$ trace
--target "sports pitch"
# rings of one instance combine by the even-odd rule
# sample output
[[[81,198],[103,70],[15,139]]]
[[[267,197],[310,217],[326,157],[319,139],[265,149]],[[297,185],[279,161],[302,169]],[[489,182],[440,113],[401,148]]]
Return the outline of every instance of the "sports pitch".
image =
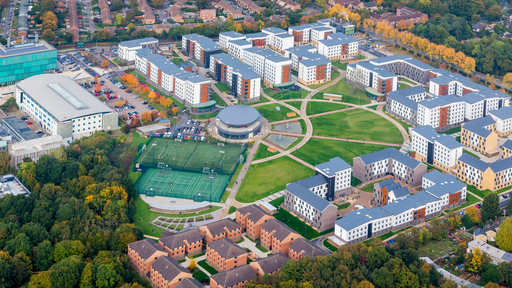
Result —
[[[177,142],[173,139],[167,138],[153,138],[142,150],[136,162],[148,167],[158,168],[169,167],[175,170],[182,170],[190,172],[202,172],[206,170],[213,170],[220,174],[230,175],[234,173],[242,155],[247,147],[239,144],[217,144],[195,141],[189,141]]]
[[[160,196],[190,199],[197,201],[208,201],[219,202],[226,187],[231,178],[227,175],[195,173],[167,170],[169,169],[148,169],[139,179],[136,187],[140,194],[144,194],[148,196]]]

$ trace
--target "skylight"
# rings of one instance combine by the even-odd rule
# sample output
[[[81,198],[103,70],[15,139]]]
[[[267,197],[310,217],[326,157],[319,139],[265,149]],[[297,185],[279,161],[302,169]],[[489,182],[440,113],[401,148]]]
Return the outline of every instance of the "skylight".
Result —
[[[78,110],[87,109],[88,107],[58,83],[53,83],[53,82],[48,84],[48,88],[49,87],[60,96],[70,104]]]

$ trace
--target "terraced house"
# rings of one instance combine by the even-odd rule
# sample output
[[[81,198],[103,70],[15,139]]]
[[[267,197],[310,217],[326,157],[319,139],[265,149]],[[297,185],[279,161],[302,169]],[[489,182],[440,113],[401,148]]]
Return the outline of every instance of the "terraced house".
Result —
[[[151,275],[150,280],[152,287],[161,288],[173,288],[177,286],[181,281],[187,278],[192,278],[192,273],[185,268],[180,265],[175,259],[167,256],[162,256],[157,259],[151,266]]]
[[[460,140],[463,145],[472,149],[480,153],[487,155],[491,157],[499,154],[498,147],[498,135],[493,131],[496,131],[496,122],[492,117],[488,116],[482,118],[465,123],[462,126],[461,132],[461,136]]]
[[[488,190],[495,191],[512,185],[512,156],[492,163],[487,163],[468,154],[464,154],[458,159],[457,178],[471,185],[475,186],[480,190]]]
[[[260,238],[261,231],[261,227],[267,220],[275,218],[266,212],[255,204],[253,204],[237,209],[236,214],[236,222],[240,225],[247,236],[254,240]]]
[[[299,238],[290,245],[289,250],[289,257],[295,261],[299,261],[301,257],[314,258],[320,256],[326,256],[332,254],[328,252],[321,249],[317,247],[311,242],[303,238]]]
[[[151,266],[159,257],[167,255],[167,252],[160,247],[153,241],[150,239],[144,239],[139,241],[128,244],[128,255],[131,266],[135,270],[142,276],[149,280],[150,276]]]
[[[249,265],[251,266],[258,276],[271,275],[279,272],[284,264],[290,259],[287,256],[281,253],[276,253],[278,254],[273,254],[265,258],[259,259],[261,260],[251,262]]]
[[[228,238],[234,242],[240,240],[242,235],[242,226],[230,219],[223,219],[216,222],[201,226],[199,230],[201,234],[204,238],[204,242],[207,243],[220,239],[224,238]]]
[[[275,219],[269,219],[266,223],[262,225],[261,229],[261,233],[260,242],[262,246],[269,250],[274,254],[279,252],[288,255],[289,247],[294,241],[302,236],[281,222]]]
[[[240,288],[244,286],[248,282],[257,276],[253,269],[250,265],[245,265],[230,270],[213,275],[210,278],[210,288]]]
[[[227,238],[224,238],[207,243],[206,248],[206,259],[207,263],[215,269],[220,272],[230,270],[234,268],[242,266],[247,264],[247,252]]]
[[[168,254],[168,256],[178,260],[182,259],[186,256],[193,256],[202,252],[203,244],[203,237],[198,230],[194,229],[172,235],[166,237],[160,238],[158,245],[164,249]]]

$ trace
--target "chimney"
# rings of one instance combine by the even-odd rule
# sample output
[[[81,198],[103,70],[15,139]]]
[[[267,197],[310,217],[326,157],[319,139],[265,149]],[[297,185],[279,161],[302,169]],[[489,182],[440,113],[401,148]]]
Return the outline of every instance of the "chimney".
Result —
[[[25,36],[22,36],[21,39],[21,44],[25,44]]]
[[[10,47],[11,43],[11,37],[9,33],[7,44],[7,47]]]
[[[36,43],[40,42],[38,40],[38,34],[36,31],[35,36],[35,43]]]

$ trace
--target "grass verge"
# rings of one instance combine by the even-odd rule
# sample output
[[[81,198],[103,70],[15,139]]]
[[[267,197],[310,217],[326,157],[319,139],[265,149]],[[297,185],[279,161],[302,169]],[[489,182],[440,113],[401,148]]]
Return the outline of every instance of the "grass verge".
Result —
[[[206,260],[202,260],[198,262],[198,265],[202,267],[204,269],[209,273],[212,275],[214,275],[218,273],[218,272],[215,268],[211,267],[207,262],[206,264]]]

